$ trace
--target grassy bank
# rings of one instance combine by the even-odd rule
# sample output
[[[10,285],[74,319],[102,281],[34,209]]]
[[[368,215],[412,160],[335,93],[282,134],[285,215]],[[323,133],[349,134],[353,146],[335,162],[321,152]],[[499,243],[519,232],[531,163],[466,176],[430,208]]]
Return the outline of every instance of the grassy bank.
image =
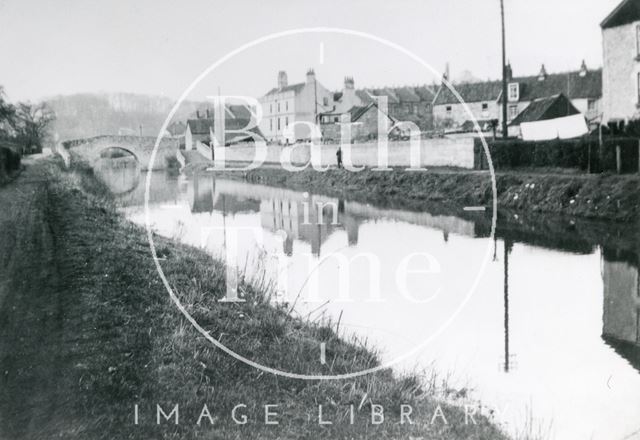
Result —
[[[155,269],[144,230],[125,220],[117,211],[106,189],[85,168],[65,172],[53,161],[32,166],[30,180],[36,175],[47,182],[45,195],[38,200],[51,238],[52,259],[56,272],[48,303],[59,300],[59,317],[54,328],[61,334],[54,342],[56,380],[65,385],[58,415],[44,418],[42,432],[67,438],[332,438],[378,438],[499,439],[504,437],[486,418],[475,416],[476,424],[466,423],[463,409],[440,403],[448,424],[437,418],[431,423],[439,403],[434,397],[434,383],[417,376],[397,378],[389,370],[355,379],[325,382],[296,380],[267,374],[241,363],[210,344],[188,324],[170,300]],[[273,306],[264,290],[245,283],[240,288],[247,302],[233,304],[216,302],[224,294],[224,267],[201,251],[158,237],[155,242],[166,276],[185,307],[211,335],[243,355],[273,367],[308,374],[338,374],[361,370],[378,364],[376,353],[361,343],[338,338],[331,324],[305,321],[291,317],[284,307]],[[171,421],[156,425],[156,404],[169,413],[178,403],[180,417],[178,426]],[[384,406],[385,423],[371,425],[371,408],[375,404]],[[412,405],[414,425],[400,423],[401,404]],[[27,318],[18,314],[39,314],[37,307],[29,311],[13,311],[17,316],[6,317],[17,326]],[[265,425],[265,405],[279,405],[271,408],[279,425]],[[244,404],[237,414],[247,416],[247,424],[237,425],[231,417],[232,408]],[[324,341],[327,346],[327,364],[319,363],[319,345]],[[323,416],[332,425],[318,425],[318,405],[323,405]],[[214,422],[206,417],[196,424],[206,403]],[[139,405],[139,425],[134,425],[134,405]],[[350,404],[354,409],[354,424],[349,421]]]
[[[357,173],[334,169],[321,173],[311,169],[294,173],[273,167],[245,172],[226,172],[226,176],[244,179],[254,183],[261,183],[381,204],[402,206],[406,208],[420,209],[433,204],[455,207],[468,206],[490,206],[492,202],[491,178],[488,172],[434,169],[423,173],[407,172],[399,169],[387,172],[377,172],[368,169]],[[496,176],[499,208],[534,213],[549,213],[595,219],[625,221],[636,220],[640,212],[640,175],[591,175],[520,170],[498,172]]]

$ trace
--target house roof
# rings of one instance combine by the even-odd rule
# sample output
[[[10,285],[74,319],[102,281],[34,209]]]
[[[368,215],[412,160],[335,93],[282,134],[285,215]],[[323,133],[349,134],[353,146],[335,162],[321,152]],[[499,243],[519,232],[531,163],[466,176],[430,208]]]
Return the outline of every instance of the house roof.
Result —
[[[209,134],[211,129],[213,131],[214,123],[214,119],[209,119],[201,118],[199,119],[191,119],[187,120],[187,124],[192,134],[196,135],[203,134]]]
[[[419,86],[414,89],[415,93],[419,96],[421,101],[426,101],[431,103],[435,97],[437,92],[437,86]]]
[[[553,74],[549,74],[544,81],[540,81],[537,76],[532,76],[514,79],[512,82],[517,82],[521,84],[520,89],[520,101],[527,101],[550,96],[561,93],[570,99],[599,98],[602,96],[602,69],[587,71],[585,76],[580,76],[580,71]]]
[[[366,104],[371,104],[369,103],[375,102],[371,95],[369,91],[365,89],[357,89],[355,93],[362,102]]]
[[[537,99],[531,102],[509,125],[516,126],[528,122],[533,122],[554,119],[567,116],[575,115],[580,113],[579,111],[564,94],[559,94],[553,96]]]
[[[487,81],[489,82],[469,83],[454,85],[454,89],[460,96],[464,102],[496,101],[499,97],[501,92],[501,81]],[[442,85],[439,90],[434,101],[434,105],[453,104],[461,103],[448,86]]]
[[[602,21],[600,25],[603,29],[615,27],[631,23],[640,20],[640,0],[624,0]]]
[[[395,93],[398,98],[402,103],[409,102],[409,103],[416,102],[420,102],[421,98],[412,88],[408,87],[402,87],[394,89]]]
[[[304,83],[299,83],[286,86],[282,88],[274,88],[267,92],[265,96],[266,96],[277,93],[281,93],[290,91],[294,91],[295,94],[297,94],[303,89],[306,84],[306,83],[302,82]]]
[[[584,76],[580,76],[580,71],[550,74],[541,82],[537,76],[516,77],[508,82],[511,83],[517,82],[520,86],[520,101],[529,101],[562,93],[571,99],[583,99],[590,98],[597,99],[602,96],[602,69],[586,71]],[[475,83],[470,83],[454,85],[454,89],[459,93],[463,101],[469,103],[487,101],[495,101],[500,98],[502,85],[500,80]],[[438,105],[460,103],[457,98],[447,86],[442,85],[433,104]]]
[[[252,110],[246,106],[242,105],[227,105],[225,109],[225,130],[238,130],[243,129],[248,126],[251,121],[252,115]],[[208,135],[210,131],[215,131],[215,112],[210,110],[209,114],[214,117],[204,118],[189,119],[187,123],[193,135]],[[249,130],[259,134],[262,136],[262,133],[256,128]]]
[[[377,103],[373,102],[365,106],[356,106],[352,107],[349,111],[351,118],[351,122],[356,122],[363,116],[371,109],[375,107],[378,111],[383,112],[378,108]],[[387,114],[385,114],[389,119],[393,121],[393,119]]]

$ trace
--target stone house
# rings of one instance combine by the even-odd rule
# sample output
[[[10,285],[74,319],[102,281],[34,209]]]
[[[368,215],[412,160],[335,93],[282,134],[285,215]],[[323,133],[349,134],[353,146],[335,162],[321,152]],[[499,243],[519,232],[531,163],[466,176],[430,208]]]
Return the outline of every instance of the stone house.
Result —
[[[222,136],[216,136],[217,125],[216,127],[215,112],[213,109],[206,109],[204,115],[198,110],[196,113],[196,118],[187,120],[184,132],[184,145],[187,150],[195,149],[198,145],[209,147],[217,138],[217,142],[221,142]],[[255,110],[243,105],[225,105],[225,111],[224,124],[220,129],[224,131],[224,144],[225,146],[249,140],[250,136],[232,133],[233,130],[244,130],[252,121],[253,114]],[[264,139],[265,137],[257,126],[247,130]]]
[[[317,124],[319,114],[331,110],[333,106],[333,93],[316,80],[314,69],[309,69],[306,75],[306,81],[289,85],[286,72],[282,71],[278,73],[278,86],[272,89],[259,99],[263,112],[262,119],[259,126],[261,131],[269,141],[283,144],[292,143],[299,140],[312,138],[312,134],[308,128],[297,124],[294,130],[289,129],[294,122],[305,122]]]
[[[351,140],[357,142],[362,142],[378,138],[378,120],[379,116],[383,116],[388,127],[390,127],[396,122],[394,118],[380,110],[376,102],[373,101],[368,104],[359,106],[352,106],[349,110],[340,112],[335,111],[324,113],[320,115],[320,126],[324,142],[334,142],[339,143],[341,139],[341,125],[345,120],[350,123],[351,133]]]
[[[562,94],[570,99],[572,104],[590,121],[599,120],[602,91],[602,70],[588,70],[584,60],[579,70],[561,73],[548,74],[544,65],[536,76],[513,77],[511,67],[508,65],[508,122],[512,121],[534,100]],[[483,82],[459,84],[453,86],[483,130],[489,131],[496,120],[499,128],[502,118],[502,80],[492,80]],[[465,107],[448,87],[442,83],[434,100],[433,111],[434,124],[437,128],[463,131],[461,127],[472,127],[472,119]]]
[[[602,21],[601,25],[603,40],[603,121],[639,119],[640,115],[640,0],[626,0],[621,3]]]
[[[389,87],[373,89],[364,89],[367,95],[363,95],[363,104],[368,104],[372,102],[370,96],[386,96],[389,116],[398,121],[414,122],[422,131],[433,130],[433,116],[432,105],[438,88],[425,85],[423,86],[411,87],[407,86],[401,87]]]

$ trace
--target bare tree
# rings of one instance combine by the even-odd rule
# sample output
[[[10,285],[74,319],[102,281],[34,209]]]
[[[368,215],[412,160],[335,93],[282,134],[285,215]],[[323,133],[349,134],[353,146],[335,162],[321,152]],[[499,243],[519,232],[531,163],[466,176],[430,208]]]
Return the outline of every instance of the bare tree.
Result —
[[[4,138],[5,139],[13,136],[15,133],[14,126],[15,128],[15,115],[16,111],[14,106],[6,101],[5,97],[4,88],[0,85],[0,139]]]
[[[25,152],[41,151],[44,143],[48,135],[48,127],[55,119],[55,113],[44,103],[37,104],[25,103],[18,103],[16,110],[16,122],[15,126],[17,135],[18,142],[22,145]]]

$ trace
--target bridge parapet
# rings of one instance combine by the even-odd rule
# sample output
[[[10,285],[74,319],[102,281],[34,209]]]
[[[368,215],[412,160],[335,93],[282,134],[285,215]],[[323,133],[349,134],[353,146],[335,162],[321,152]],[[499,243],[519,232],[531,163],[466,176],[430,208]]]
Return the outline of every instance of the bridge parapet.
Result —
[[[102,135],[90,138],[70,140],[63,142],[62,145],[72,155],[93,164],[96,161],[100,158],[103,151],[111,148],[122,149],[132,154],[137,160],[143,170],[150,169],[149,164],[156,140],[156,138],[148,136],[144,137],[127,135],[123,136],[119,135]],[[175,157],[177,151],[179,147],[179,139],[175,138],[162,138],[152,167],[153,170],[165,169],[167,165],[166,157],[171,156]]]

